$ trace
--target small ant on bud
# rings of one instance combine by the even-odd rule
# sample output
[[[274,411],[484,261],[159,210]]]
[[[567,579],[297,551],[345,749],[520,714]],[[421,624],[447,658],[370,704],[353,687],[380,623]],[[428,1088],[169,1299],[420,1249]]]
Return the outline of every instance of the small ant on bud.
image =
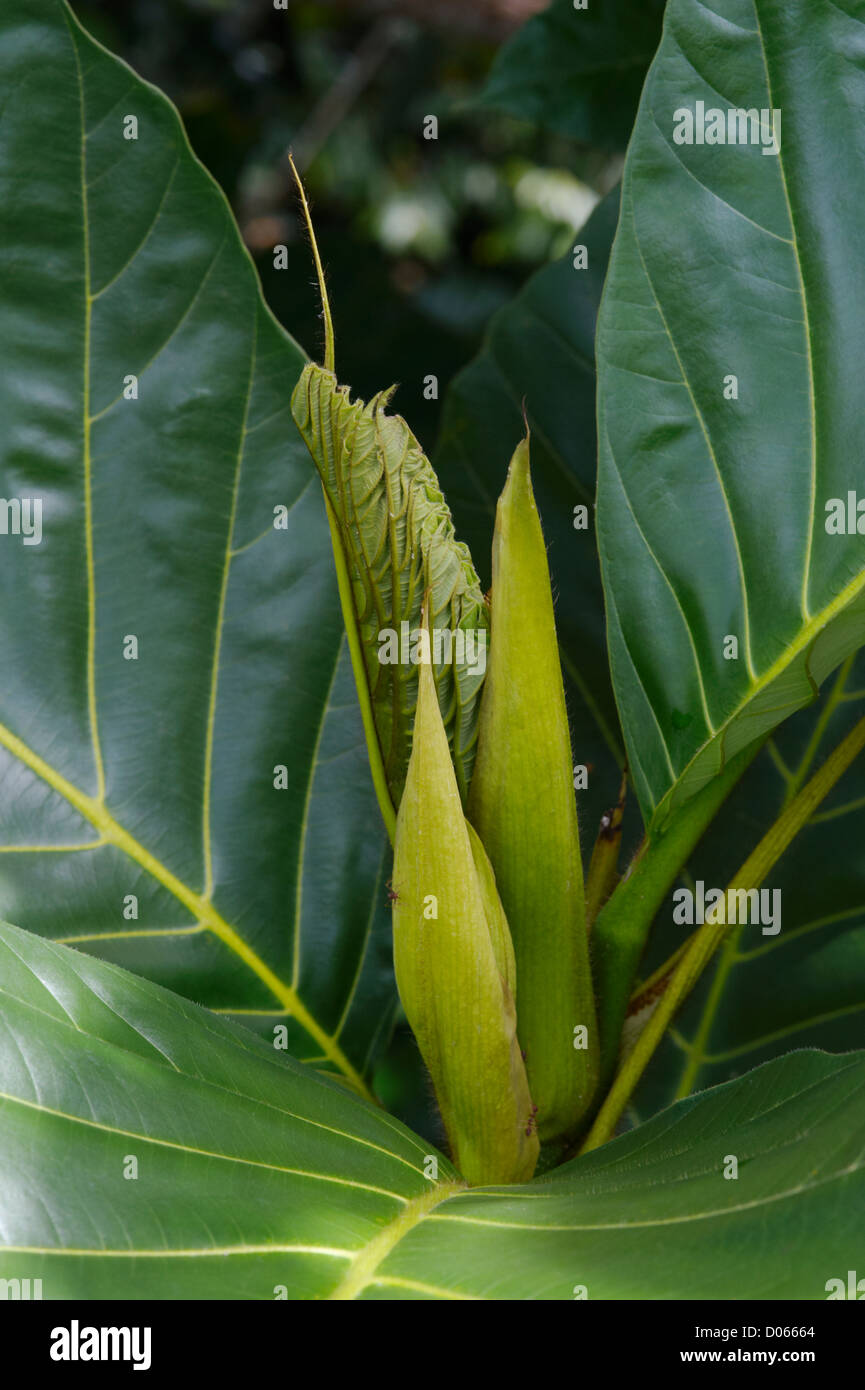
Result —
[[[393,887],[392,880],[388,880],[386,885],[388,901],[393,902],[398,900],[399,896]]]
[[[525,1132],[526,1137],[530,1137],[534,1129],[537,1129],[537,1118],[538,1106],[534,1104],[531,1115],[528,1118],[528,1123]]]

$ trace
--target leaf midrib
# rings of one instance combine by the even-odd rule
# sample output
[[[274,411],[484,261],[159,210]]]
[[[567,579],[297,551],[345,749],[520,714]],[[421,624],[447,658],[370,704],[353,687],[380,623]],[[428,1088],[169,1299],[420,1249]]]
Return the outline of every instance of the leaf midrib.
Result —
[[[460,1180],[440,1184],[410,1201],[396,1219],[383,1228],[381,1232],[355,1255],[347,1272],[328,1297],[333,1301],[355,1301],[367,1286],[376,1281],[376,1274],[383,1263],[405,1237],[432,1213],[433,1209],[451,1197],[466,1190],[466,1183]]]
[[[68,8],[65,4],[62,12],[69,32],[78,88],[80,120],[80,156],[79,161],[82,234],[82,260],[84,304],[82,383],[82,437],[84,496],[85,563],[87,598],[86,683],[88,713],[99,798],[104,796],[105,778],[99,733],[95,675],[95,573],[92,504],[92,459],[91,432],[94,419],[90,409],[91,381],[92,295],[90,256],[90,227],[87,173],[87,141],[84,83],[79,51]]]
[[[810,616],[809,595],[816,515],[816,502],[818,459],[817,400],[815,388],[814,356],[811,325],[806,285],[799,248],[799,240],[780,142],[777,157],[779,174],[790,225],[792,250],[800,290],[808,372],[810,439],[810,514],[801,595],[802,612],[805,617]],[[775,109],[767,46],[760,17],[758,0],[754,0],[754,13],[761,56],[766,80],[769,110]]]
[[[805,1182],[779,1193],[772,1193],[725,1208],[693,1212],[650,1220],[640,1220],[586,1224],[536,1224],[514,1221],[497,1221],[480,1217],[456,1215],[453,1211],[430,1215],[430,1220],[457,1222],[461,1224],[520,1231],[567,1232],[610,1231],[660,1227],[723,1218],[790,1199],[815,1190],[862,1171],[862,1162],[857,1162],[812,1182]]]
[[[4,1092],[0,1092],[0,1101],[25,1107],[56,1119],[141,1143],[174,1150],[197,1157],[244,1165],[308,1179],[366,1191],[403,1203],[409,1203],[411,1199],[385,1188],[334,1174],[290,1167],[231,1153],[224,1153],[195,1146],[91,1119]],[[346,1138],[356,1138],[345,1133]]]

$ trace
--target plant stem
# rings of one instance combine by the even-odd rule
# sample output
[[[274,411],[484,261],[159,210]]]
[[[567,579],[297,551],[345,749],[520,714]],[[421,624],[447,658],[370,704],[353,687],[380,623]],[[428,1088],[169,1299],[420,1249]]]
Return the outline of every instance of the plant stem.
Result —
[[[641,997],[651,994],[667,977],[672,975],[675,968],[689,948],[697,933],[695,932],[685,941],[667,958],[663,964],[635,986],[629,1002],[629,1014],[635,1011],[635,1006],[638,1006]]]
[[[840,667],[835,682],[815,724],[811,738],[799,765],[789,777],[785,797],[784,805],[788,806],[800,789],[815,757],[827,725],[839,703],[843,701],[845,688],[856,653],[852,653]]]
[[[709,993],[694,1042],[694,1053],[687,1057],[674,1099],[681,1099],[689,1095],[697,1076],[720,1002],[723,996],[729,974],[734,962],[742,931],[742,925],[738,925],[728,936],[722,947],[719,963],[710,987]]]
[[[646,842],[625,878],[619,883],[597,917],[592,930],[592,961],[599,1013],[602,1088],[608,1083],[615,1067],[622,1030],[634,979],[654,916],[678,873],[739,777],[759,750],[759,743],[730,760],[725,769],[674,816],[667,830]]]
[[[674,1014],[691,990],[728,930],[726,922],[715,920],[717,908],[709,913],[705,923],[694,936],[687,952],[677,967],[667,988],[634,1048],[618,1074],[582,1147],[581,1153],[597,1147],[608,1139]],[[865,720],[864,716],[830,755],[820,769],[786,807],[731,881],[726,893],[757,888],[819,805],[865,745]]]
[[[327,371],[335,373],[334,331],[324,272],[316,239],[305,189],[291,152],[289,149],[288,159],[297,187],[302,206],[303,215],[309,236],[317,275],[325,332],[325,357],[324,366]]]

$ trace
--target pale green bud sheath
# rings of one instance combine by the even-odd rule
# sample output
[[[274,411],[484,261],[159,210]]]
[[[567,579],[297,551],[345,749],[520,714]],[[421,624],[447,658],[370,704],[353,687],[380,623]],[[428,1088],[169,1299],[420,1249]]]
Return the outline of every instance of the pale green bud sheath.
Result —
[[[514,946],[518,987],[519,1029],[542,1141],[548,1142],[572,1132],[592,1100],[598,1077],[598,1039],[588,953],[583,877],[572,772],[573,767],[546,549],[531,484],[528,438],[517,446],[497,509],[492,558],[491,639],[481,710],[477,753],[467,812],[490,857]]]
[[[485,903],[485,892],[496,892],[491,872],[485,888],[481,887],[429,662],[421,662],[411,757],[397,819],[393,879],[394,960],[398,987],[405,1012],[433,1081],[454,1161],[470,1184],[505,1184],[529,1180],[540,1152],[533,1109],[517,1033],[513,997],[500,972]]]
[[[485,908],[494,953],[499,971],[514,1001],[516,1001],[516,970],[514,950],[509,928],[497,889],[493,868],[479,836],[470,823],[466,822],[474,860]]]

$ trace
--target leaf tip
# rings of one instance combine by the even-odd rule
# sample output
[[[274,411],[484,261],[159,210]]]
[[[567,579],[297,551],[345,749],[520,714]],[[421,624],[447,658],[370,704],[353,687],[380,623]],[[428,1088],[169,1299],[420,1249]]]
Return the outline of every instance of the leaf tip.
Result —
[[[325,333],[325,355],[324,366],[327,371],[335,374],[335,349],[333,323],[323,268],[305,189],[294,159],[292,150],[288,148],[287,157],[299,195],[304,220],[310,240],[322,305]]]

